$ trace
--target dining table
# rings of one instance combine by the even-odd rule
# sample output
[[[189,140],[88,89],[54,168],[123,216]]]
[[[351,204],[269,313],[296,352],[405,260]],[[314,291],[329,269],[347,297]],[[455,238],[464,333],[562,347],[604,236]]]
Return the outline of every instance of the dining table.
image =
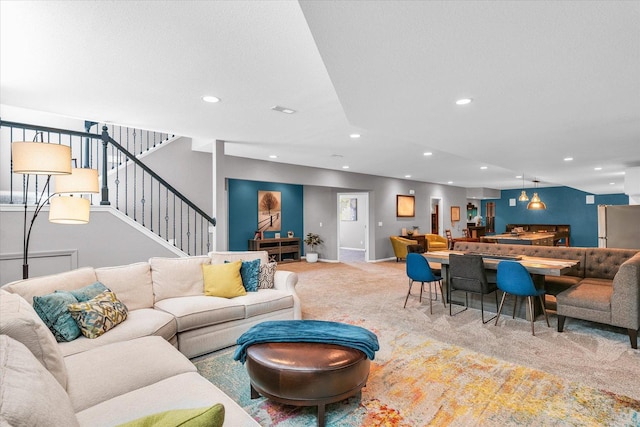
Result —
[[[482,256],[485,269],[490,277],[490,280],[495,278],[495,272],[500,262],[506,260],[510,260],[515,261],[523,265],[531,275],[535,286],[539,289],[544,289],[545,285],[545,276],[560,276],[568,273],[574,267],[579,264],[579,260],[547,258],[519,255],[510,255],[449,250],[436,251],[426,252],[422,254],[429,262],[433,269],[435,264],[439,264],[441,269],[441,275],[443,279],[443,290],[446,296],[448,304],[452,302],[448,284],[449,280],[449,254],[477,254]],[[542,311],[538,302],[534,315],[538,314]]]

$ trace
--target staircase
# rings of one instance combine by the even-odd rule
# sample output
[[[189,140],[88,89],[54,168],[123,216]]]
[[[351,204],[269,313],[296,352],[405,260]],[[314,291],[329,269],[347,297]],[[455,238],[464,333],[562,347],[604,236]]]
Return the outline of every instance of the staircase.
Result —
[[[29,187],[25,193],[26,177],[12,172],[10,142],[17,141],[40,141],[71,146],[73,167],[87,167],[99,170],[101,186],[101,195],[87,195],[93,205],[111,206],[186,255],[203,255],[211,250],[211,232],[217,221],[196,205],[144,163],[143,159],[155,150],[174,141],[180,137],[158,132],[90,122],[85,122],[85,131],[48,127],[0,120],[0,203],[21,205],[28,204],[34,204],[48,177],[35,175],[30,177]]]

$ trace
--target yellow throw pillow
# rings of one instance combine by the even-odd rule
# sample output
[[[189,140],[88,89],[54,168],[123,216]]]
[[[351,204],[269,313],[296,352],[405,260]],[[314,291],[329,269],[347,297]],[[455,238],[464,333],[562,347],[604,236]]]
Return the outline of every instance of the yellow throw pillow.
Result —
[[[173,427],[177,426],[186,427],[220,427],[223,425],[225,413],[224,406],[220,403],[208,408],[180,409],[154,414],[122,424],[117,427]]]
[[[208,265],[202,265],[204,281],[204,294],[208,296],[214,296],[228,298],[232,298],[238,296],[246,295],[246,291],[243,284],[240,272],[242,261],[239,260],[234,262],[224,264]]]

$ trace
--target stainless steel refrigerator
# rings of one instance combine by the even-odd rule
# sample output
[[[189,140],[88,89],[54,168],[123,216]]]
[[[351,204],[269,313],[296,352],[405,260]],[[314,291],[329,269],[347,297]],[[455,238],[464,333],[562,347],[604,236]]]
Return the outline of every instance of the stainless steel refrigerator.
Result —
[[[640,205],[598,205],[598,247],[613,248],[617,248],[640,249]]]

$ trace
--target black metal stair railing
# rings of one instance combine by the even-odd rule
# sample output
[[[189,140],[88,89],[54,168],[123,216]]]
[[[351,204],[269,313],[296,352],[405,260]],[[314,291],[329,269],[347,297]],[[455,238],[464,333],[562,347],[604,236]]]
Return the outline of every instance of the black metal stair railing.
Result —
[[[35,175],[31,178],[36,184],[26,192],[22,191],[26,183],[25,177],[12,173],[10,146],[3,141],[31,141],[36,133],[41,132],[45,142],[69,145],[76,167],[90,167],[99,170],[101,185],[101,197],[91,196],[91,204],[110,205],[173,245],[189,255],[205,254],[211,250],[211,238],[210,227],[216,225],[216,220],[192,202],[140,159],[146,153],[169,140],[173,136],[162,133],[103,124],[100,133],[87,132],[98,123],[85,122],[85,132],[61,129],[0,120],[0,133],[2,154],[0,161],[0,187],[3,191],[0,198],[0,202],[14,204],[24,204],[24,193],[28,203],[34,203],[35,196],[44,183],[45,177]]]

